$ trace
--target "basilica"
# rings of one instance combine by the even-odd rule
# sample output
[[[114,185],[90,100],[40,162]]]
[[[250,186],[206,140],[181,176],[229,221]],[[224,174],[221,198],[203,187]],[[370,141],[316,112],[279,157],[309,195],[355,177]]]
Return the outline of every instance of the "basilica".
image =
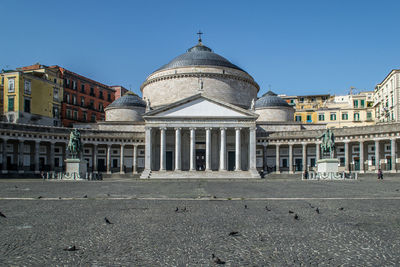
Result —
[[[293,174],[313,169],[320,156],[320,142],[317,138],[327,126],[322,123],[303,123],[294,121],[294,108],[271,91],[258,97],[260,87],[250,74],[216,53],[199,39],[198,43],[156,70],[147,77],[141,86],[142,97],[129,92],[105,107],[105,122],[74,124],[81,132],[83,147],[82,158],[86,160],[89,172],[102,172],[109,175],[136,176],[143,178],[260,178],[259,172],[279,174]],[[1,148],[2,173],[38,173],[47,165],[47,171],[61,172],[65,167],[64,161],[68,156],[66,149],[70,128],[19,124],[2,122],[0,136],[3,141]],[[397,153],[400,124],[391,124],[334,129],[337,144],[335,154],[340,161],[341,171],[374,172],[380,168],[386,171],[397,172]]]

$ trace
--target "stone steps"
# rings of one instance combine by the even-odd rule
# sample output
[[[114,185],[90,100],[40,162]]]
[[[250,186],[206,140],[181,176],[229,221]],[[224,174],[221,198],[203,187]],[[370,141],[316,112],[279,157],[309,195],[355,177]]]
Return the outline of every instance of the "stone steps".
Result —
[[[257,172],[245,171],[151,171],[147,177],[146,173],[147,178],[156,179],[254,179],[261,178]],[[144,178],[142,173],[141,178]]]

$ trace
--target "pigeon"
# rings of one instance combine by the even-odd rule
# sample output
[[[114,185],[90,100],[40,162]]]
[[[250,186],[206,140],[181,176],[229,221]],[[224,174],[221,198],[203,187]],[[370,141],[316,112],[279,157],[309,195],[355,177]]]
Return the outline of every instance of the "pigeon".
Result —
[[[15,185],[15,188],[17,188],[19,187]]]
[[[187,211],[185,206],[182,211],[185,212]]]
[[[0,211],[0,216],[6,218],[8,218],[1,212]]]
[[[70,246],[66,248],[64,248],[64,251],[74,251],[78,250],[75,245],[71,246]]]
[[[271,211],[267,206],[265,207],[266,211]]]
[[[244,208],[247,209],[248,207],[249,206],[245,205]]]
[[[107,194],[108,198],[110,195],[108,192]]]
[[[341,210],[345,210],[344,209],[343,207],[341,207],[337,209]]]
[[[61,200],[61,197],[57,198],[60,200]]]
[[[399,189],[394,190],[397,191],[399,191]]]
[[[317,213],[318,215],[320,213],[319,208],[315,208],[317,209],[315,210]]]
[[[175,212],[179,212],[179,208],[177,207],[176,206]]]
[[[44,197],[40,196],[37,198],[40,199]]]
[[[213,197],[215,200],[217,198],[214,194]]]
[[[223,264],[221,265],[225,264],[225,261],[223,261],[219,258],[217,257],[213,254],[212,253],[212,258],[214,262],[214,263],[219,264]]]
[[[238,236],[239,234],[239,232],[235,231],[233,231],[229,233],[229,236]]]
[[[86,195],[84,196],[82,197],[84,198],[88,198],[88,196]]]
[[[104,219],[107,224],[112,224],[107,218],[106,216]]]
[[[294,216],[295,221],[296,220],[300,219],[299,218],[299,217],[296,213]]]
[[[289,209],[289,214],[293,214],[294,212],[290,210]]]

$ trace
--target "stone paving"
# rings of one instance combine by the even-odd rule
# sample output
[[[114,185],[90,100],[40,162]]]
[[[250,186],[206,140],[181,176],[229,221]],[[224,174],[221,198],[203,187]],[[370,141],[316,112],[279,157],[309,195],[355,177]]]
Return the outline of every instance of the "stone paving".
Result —
[[[184,266],[212,266],[216,265],[211,257],[213,253],[229,266],[336,266],[340,265],[393,266],[400,264],[400,211],[400,177],[392,177],[381,182],[369,178],[356,181],[315,182],[294,180],[225,180],[221,181],[191,180],[148,181],[117,179],[94,182],[69,182],[30,180],[0,180],[0,211],[8,218],[0,217],[0,266]],[[64,251],[63,248],[76,245],[77,251]],[[239,232],[237,236],[228,236],[231,231]],[[113,224],[105,223],[104,217],[108,218]],[[297,213],[299,220],[293,219]]]

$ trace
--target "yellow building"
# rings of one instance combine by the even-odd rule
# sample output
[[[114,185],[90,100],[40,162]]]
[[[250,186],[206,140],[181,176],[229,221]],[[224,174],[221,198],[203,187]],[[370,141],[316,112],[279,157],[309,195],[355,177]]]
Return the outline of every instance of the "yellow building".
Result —
[[[358,94],[352,94],[340,96],[335,96],[328,100],[324,105],[316,111],[317,115],[317,122],[322,123],[326,123],[328,128],[335,128],[350,127],[371,125],[375,124],[375,111],[373,105],[374,98],[373,100],[374,91],[361,92]]]
[[[31,70],[29,66],[12,71],[5,71],[0,74],[3,81],[3,113],[6,121],[30,124],[52,125],[56,126],[60,125],[60,119],[61,103],[63,94],[62,89],[62,80],[56,72],[43,68],[36,70]]]
[[[297,96],[295,100],[294,99],[295,109],[294,120],[298,122],[307,123],[315,123],[320,122],[317,120],[318,116],[316,111],[323,106],[330,96],[329,94],[325,94],[323,95],[313,95],[301,96]]]

